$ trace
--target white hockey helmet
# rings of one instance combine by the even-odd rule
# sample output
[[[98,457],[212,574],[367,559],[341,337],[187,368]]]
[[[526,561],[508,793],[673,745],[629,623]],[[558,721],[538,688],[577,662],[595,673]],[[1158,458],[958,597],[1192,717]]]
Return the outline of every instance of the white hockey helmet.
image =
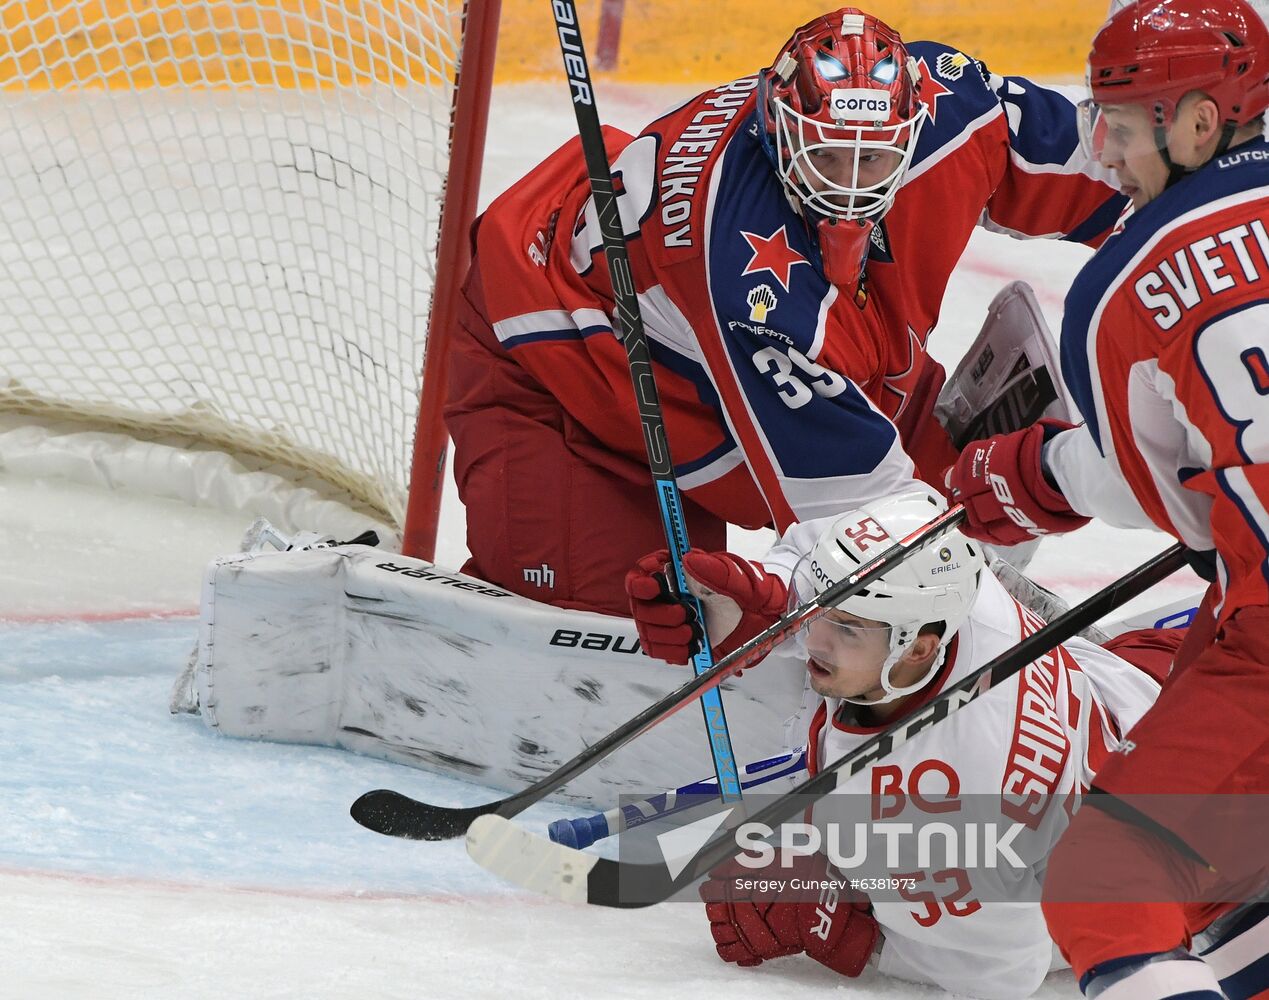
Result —
[[[948,644],[970,615],[985,564],[981,547],[954,529],[913,554],[863,590],[835,605],[836,609],[861,618],[883,622],[890,627],[890,652],[881,669],[881,699],[844,699],[859,703],[876,704],[892,701],[920,689],[943,664]],[[942,496],[927,488],[884,497],[841,516],[821,535],[812,551],[795,566],[790,588],[790,608],[826,590],[895,543],[920,528],[947,508]],[[928,671],[913,683],[898,687],[890,681],[892,668],[914,643],[923,625],[945,622],[938,651]]]

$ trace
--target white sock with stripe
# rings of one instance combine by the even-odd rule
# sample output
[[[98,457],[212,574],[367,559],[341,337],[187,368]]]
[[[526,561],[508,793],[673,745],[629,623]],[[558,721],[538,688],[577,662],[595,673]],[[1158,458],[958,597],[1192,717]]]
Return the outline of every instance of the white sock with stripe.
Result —
[[[1213,970],[1202,961],[1181,948],[1164,953],[1134,956],[1101,964],[1084,976],[1080,984],[1087,1000],[1225,1000]]]
[[[1213,971],[1227,997],[1233,1000],[1245,1000],[1269,990],[1269,902],[1262,901],[1248,904],[1217,920],[1196,938],[1192,949]]]

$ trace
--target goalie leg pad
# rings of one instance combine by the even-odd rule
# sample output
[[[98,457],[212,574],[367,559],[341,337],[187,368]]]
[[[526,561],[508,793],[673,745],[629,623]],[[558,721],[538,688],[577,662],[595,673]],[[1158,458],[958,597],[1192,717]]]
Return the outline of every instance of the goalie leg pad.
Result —
[[[207,573],[194,684],[205,724],[223,735],[335,746],[513,790],[549,772],[686,679],[683,670],[646,657],[631,620],[555,608],[420,560],[353,546],[245,554],[216,561]],[[559,797],[605,809],[616,796],[679,787],[712,770],[712,760],[696,714],[681,712],[570,784]],[[804,710],[805,670],[773,666],[724,683],[729,725],[748,756],[775,757],[803,740],[804,718],[786,745],[785,720]]]

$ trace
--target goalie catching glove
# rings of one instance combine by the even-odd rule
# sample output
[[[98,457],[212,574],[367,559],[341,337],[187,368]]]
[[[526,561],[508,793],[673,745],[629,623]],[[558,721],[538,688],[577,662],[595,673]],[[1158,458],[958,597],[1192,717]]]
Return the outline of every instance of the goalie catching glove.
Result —
[[[971,537],[996,545],[1011,546],[1048,534],[1068,532],[1087,524],[1090,519],[1074,511],[1060,492],[1046,480],[1042,462],[1043,444],[1052,436],[1073,426],[1063,421],[1046,418],[1027,428],[969,443],[945,476],[950,498],[966,507],[967,517],[960,530]]]
[[[816,898],[810,898],[813,890],[804,890],[809,898],[800,902],[781,902],[755,895],[751,887],[763,873],[733,862],[714,872],[699,888],[719,957],[740,966],[756,966],[767,960],[803,953],[843,976],[858,977],[878,943],[880,932],[866,896],[851,889],[841,877],[829,869],[826,856],[819,854],[809,857],[797,857],[791,869],[780,869],[777,877],[806,886],[821,885]]]
[[[785,611],[787,588],[780,578],[767,572],[762,566],[728,552],[709,553],[691,549],[684,555],[682,565],[689,592],[700,600],[714,657],[721,658],[775,622]],[[703,631],[692,606],[672,585],[673,573],[667,550],[660,550],[640,559],[626,577],[625,586],[640,639],[648,655],[676,664],[686,664],[699,649]]]

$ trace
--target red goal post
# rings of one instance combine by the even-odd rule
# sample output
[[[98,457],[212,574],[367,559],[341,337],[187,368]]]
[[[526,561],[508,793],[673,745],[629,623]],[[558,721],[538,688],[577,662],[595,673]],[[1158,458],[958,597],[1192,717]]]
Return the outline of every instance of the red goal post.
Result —
[[[456,320],[459,289],[471,257],[468,233],[476,213],[493,75],[501,0],[467,0],[464,18],[463,43],[455,90],[449,169],[440,221],[434,292],[428,326],[428,342],[413,449],[410,486],[403,541],[403,553],[430,561],[434,556],[445,477],[448,436],[442,416],[448,369],[448,341]]]

